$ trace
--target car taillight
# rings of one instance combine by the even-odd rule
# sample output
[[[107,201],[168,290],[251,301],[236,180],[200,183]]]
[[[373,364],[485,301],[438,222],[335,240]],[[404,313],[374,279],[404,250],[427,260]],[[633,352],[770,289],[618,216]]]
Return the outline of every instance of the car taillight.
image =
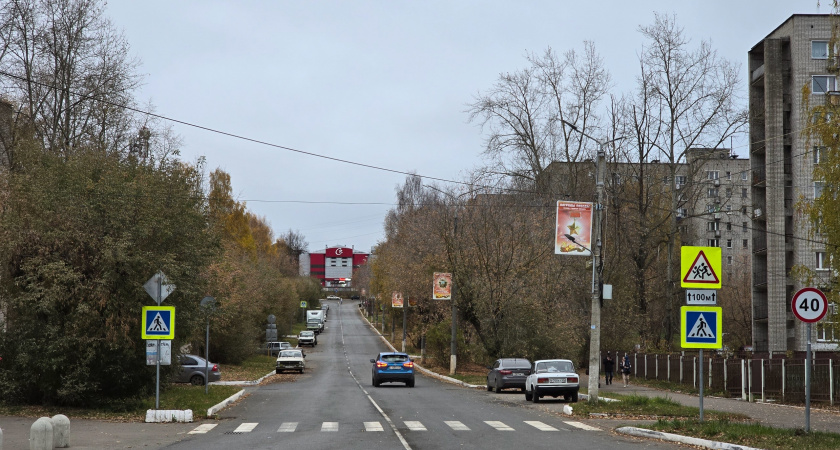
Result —
[[[567,378],[567,380],[569,383],[576,383],[578,382],[578,378],[574,377],[571,377]]]
[[[403,364],[403,367],[408,368],[412,368],[414,367],[414,363],[410,361]]]
[[[539,383],[548,383],[549,381],[549,379],[547,378],[538,378],[537,381]]]
[[[376,363],[376,367],[381,368],[387,367],[389,365],[386,363],[381,361],[377,361]]]
[[[211,371],[215,372],[220,370],[219,369],[218,364],[214,364],[214,365],[211,370]]]
[[[501,370],[498,372],[502,375],[511,375],[512,373],[512,371],[510,370]]]

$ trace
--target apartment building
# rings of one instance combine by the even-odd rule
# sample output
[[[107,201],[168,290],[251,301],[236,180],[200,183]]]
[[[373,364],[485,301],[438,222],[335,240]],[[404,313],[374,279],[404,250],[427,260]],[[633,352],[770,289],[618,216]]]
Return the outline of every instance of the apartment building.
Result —
[[[805,351],[807,341],[806,326],[794,317],[790,308],[791,296],[804,285],[790,274],[796,265],[813,269],[819,276],[818,283],[827,286],[830,270],[826,263],[825,248],[818,235],[813,236],[808,218],[797,212],[796,203],[819,195],[821,185],[813,179],[814,164],[819,164],[818,145],[810,144],[801,131],[807,126],[810,115],[802,110],[804,104],[816,105],[825,102],[829,95],[837,91],[837,59],[829,57],[829,42],[833,18],[827,15],[793,15],[780,25],[748,52],[749,86],[749,116],[752,206],[750,215],[751,219],[753,254],[752,286],[753,342],[756,351],[784,352],[790,350]],[[839,348],[830,331],[822,323],[814,327],[811,338],[818,350],[833,350]],[[802,92],[806,85],[810,90],[809,95]]]

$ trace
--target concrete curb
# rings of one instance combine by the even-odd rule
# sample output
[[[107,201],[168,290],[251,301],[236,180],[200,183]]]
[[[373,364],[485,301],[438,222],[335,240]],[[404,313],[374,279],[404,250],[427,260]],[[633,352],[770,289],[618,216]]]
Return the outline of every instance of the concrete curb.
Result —
[[[221,381],[208,383],[211,385],[221,385],[244,386],[251,386],[260,384],[263,380],[270,376],[275,374],[275,370],[273,370],[261,378],[251,381]]]
[[[487,385],[474,385],[446,376],[437,373],[423,367],[415,363],[415,367],[425,374],[432,377],[440,380],[446,382],[464,387],[476,389],[485,389]],[[359,308],[359,313],[361,316],[368,324],[379,336],[383,341],[392,351],[397,352],[396,348],[372,325]]]
[[[148,423],[182,422],[193,422],[193,410],[158,410],[148,409],[146,415],[145,422]]]
[[[210,418],[214,415],[221,410],[239,399],[245,394],[245,390],[243,389],[221,402],[215,405],[207,410],[207,417]]]
[[[734,450],[761,450],[759,449],[722,442],[714,441],[698,438],[685,436],[633,427],[622,427],[615,429],[617,433],[638,437],[658,439],[668,441],[681,443],[711,449]]]

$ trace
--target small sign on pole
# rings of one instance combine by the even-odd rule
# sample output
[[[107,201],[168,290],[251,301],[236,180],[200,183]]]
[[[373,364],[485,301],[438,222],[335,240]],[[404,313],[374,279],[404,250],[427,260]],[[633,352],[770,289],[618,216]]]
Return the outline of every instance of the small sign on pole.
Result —
[[[688,289],[686,292],[686,305],[700,305],[702,306],[717,305],[717,291],[709,289]]]
[[[452,300],[452,273],[434,273],[433,280],[433,300]]]
[[[160,365],[171,365],[171,340],[166,340],[150,339],[146,341],[146,364],[153,366],[157,364],[157,354],[158,348],[157,343],[160,343],[160,348],[161,352],[160,357]]]
[[[402,308],[404,304],[402,292],[392,292],[392,308]]]
[[[827,311],[827,298],[821,290],[810,287],[806,287],[796,292],[792,299],[791,306],[793,314],[800,320],[807,324],[806,329],[807,340],[806,349],[805,374],[805,431],[810,433],[810,410],[811,388],[811,339],[812,329],[811,324],[824,318]]]

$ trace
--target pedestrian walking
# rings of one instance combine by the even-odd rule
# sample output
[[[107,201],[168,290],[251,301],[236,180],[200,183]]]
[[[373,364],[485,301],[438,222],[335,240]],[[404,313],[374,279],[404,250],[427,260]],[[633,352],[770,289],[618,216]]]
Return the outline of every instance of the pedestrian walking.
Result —
[[[622,358],[620,365],[620,369],[622,374],[624,386],[626,388],[629,384],[629,378],[631,369],[631,365],[628,356],[625,354]]]
[[[607,352],[602,362],[603,367],[605,372],[605,384],[608,385],[612,384],[613,377],[615,365],[615,361],[612,357],[610,352]]]

